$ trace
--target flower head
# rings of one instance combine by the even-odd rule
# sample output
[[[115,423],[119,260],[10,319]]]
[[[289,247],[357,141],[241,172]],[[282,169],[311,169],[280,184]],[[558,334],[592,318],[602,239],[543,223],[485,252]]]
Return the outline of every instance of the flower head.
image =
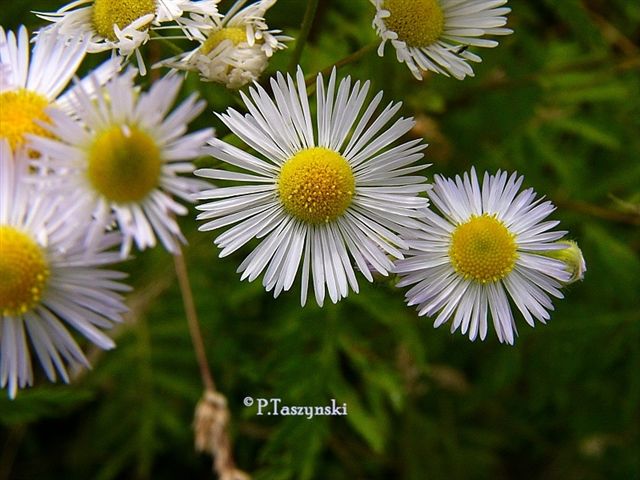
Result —
[[[215,15],[192,15],[195,22],[189,30],[192,37],[200,43],[194,50],[177,56],[160,64],[183,70],[199,72],[203,80],[220,83],[231,89],[236,89],[258,79],[267,66],[270,58],[275,51],[285,48],[284,42],[292,38],[281,35],[279,30],[269,30],[264,18],[267,10],[275,4],[276,0],[261,0],[244,8],[245,1],[237,1],[225,16]]]
[[[66,38],[50,33],[41,33],[35,40],[31,56],[27,31],[23,26],[19,29],[17,35],[0,27],[0,105],[0,141],[7,140],[14,151],[25,143],[27,134],[49,135],[48,131],[41,126],[41,122],[51,122],[44,109],[51,107],[71,112],[68,100],[72,89],[60,95],[75,74],[85,55],[87,47],[87,39],[81,36],[74,39]],[[103,83],[115,73],[119,67],[118,62],[108,61],[94,71],[94,76],[99,84]],[[84,81],[80,83],[86,85]]]
[[[126,310],[119,293],[129,289],[120,282],[124,274],[104,269],[104,265],[119,261],[119,254],[107,251],[119,241],[117,234],[110,234],[97,241],[93,250],[87,251],[78,242],[71,240],[79,237],[70,231],[79,227],[65,217],[70,205],[63,197],[52,200],[50,192],[41,192],[37,183],[26,181],[29,163],[23,159],[14,160],[14,154],[6,141],[1,141],[0,149],[0,386],[8,389],[10,397],[15,397],[17,389],[33,384],[33,375],[30,349],[34,350],[48,378],[54,382],[58,373],[65,382],[69,382],[68,367],[90,366],[87,360],[69,331],[68,326],[102,349],[113,348],[114,342],[102,332],[121,320],[121,313]],[[26,155],[26,150],[20,149],[17,156]]]
[[[116,222],[124,237],[122,252],[126,256],[134,240],[139,249],[155,246],[157,235],[168,251],[177,252],[178,241],[185,241],[174,216],[187,214],[187,208],[175,201],[173,196],[192,202],[192,194],[201,190],[206,183],[197,179],[178,176],[194,171],[190,161],[200,155],[202,146],[213,134],[212,128],[186,134],[188,124],[204,109],[206,103],[197,100],[197,94],[193,94],[171,113],[169,111],[180,90],[182,79],[176,75],[169,75],[155,82],[149,92],[140,93],[134,86],[135,71],[129,70],[125,74],[115,77],[102,88],[96,99],[91,99],[84,89],[79,89],[74,101],[78,121],[59,112],[51,112],[51,132],[55,138],[33,137],[32,144],[48,155],[49,160],[46,166],[51,172],[48,181],[77,204],[83,206],[86,214],[96,219],[95,225],[87,238],[88,242],[111,222],[111,214],[115,214]]]
[[[549,296],[563,298],[559,288],[573,276],[570,267],[562,261],[550,258],[550,254],[565,249],[567,245],[558,241],[567,232],[550,230],[558,225],[559,221],[543,221],[555,208],[549,201],[535,200],[536,195],[532,188],[519,192],[523,177],[498,171],[496,175],[485,173],[481,188],[474,169],[454,180],[436,176],[433,190],[429,191],[429,197],[441,215],[428,211],[423,226],[408,242],[411,246],[406,259],[396,261],[395,272],[402,276],[399,286],[415,285],[405,294],[409,305],[418,305],[419,315],[436,315],[434,326],[438,326],[451,319],[451,332],[459,329],[473,340],[479,335],[482,340],[486,337],[489,312],[500,341],[512,344],[517,331],[509,301],[509,296],[527,322],[534,327],[534,318],[544,323],[550,318],[548,311],[554,309]]]
[[[468,50],[467,47],[494,47],[498,45],[497,41],[481,38],[487,35],[507,35],[513,31],[503,27],[506,23],[506,15],[511,10],[503,6],[508,0],[371,0],[376,9],[373,25],[382,40],[378,53],[382,56],[386,42],[390,41],[396,52],[398,61],[406,64],[416,79],[422,79],[421,71],[431,71],[461,79],[468,75],[473,77],[474,73],[468,62],[480,62],[481,58]]]
[[[149,30],[157,27],[166,22],[177,21],[186,12],[194,12],[213,15],[217,15],[217,1],[207,0],[198,2],[187,0],[76,0],[62,7],[54,13],[39,12],[38,16],[55,24],[53,31],[66,36],[86,36],[88,42],[87,51],[91,53],[111,50],[126,58],[135,53],[142,73],[145,73],[143,60],[138,48],[150,39]]]
[[[585,260],[581,250],[576,242],[572,240],[560,240],[557,243],[565,248],[550,251],[546,255],[561,261],[565,264],[565,267],[571,276],[565,283],[570,284],[584,279],[584,275],[587,269]]]
[[[197,218],[206,221],[199,229],[205,231],[234,225],[216,238],[215,243],[222,248],[220,256],[227,256],[255,238],[261,241],[239,267],[243,279],[255,280],[266,268],[263,285],[276,296],[291,287],[302,264],[301,283],[301,304],[306,303],[308,284],[312,281],[317,303],[323,305],[326,290],[334,303],[348,294],[349,287],[357,292],[358,286],[352,261],[370,282],[373,270],[386,275],[393,265],[387,254],[400,259],[407,244],[398,234],[420,225],[415,219],[427,205],[427,199],[417,195],[427,189],[422,176],[412,174],[424,169],[426,165],[411,165],[422,158],[423,143],[417,139],[394,145],[414,124],[412,119],[401,118],[388,125],[401,106],[391,103],[376,117],[374,113],[382,98],[382,91],[364,108],[370,82],[352,84],[348,76],[337,87],[335,69],[326,87],[321,74],[316,81],[317,117],[312,119],[303,72],[298,70],[296,80],[279,74],[271,80],[273,99],[258,85],[248,91],[251,98],[241,93],[249,113],[244,116],[231,108],[219,117],[243,142],[256,151],[255,155],[216,139],[210,142],[209,154],[241,170],[200,169],[195,174],[213,179],[237,181],[242,185],[212,189],[202,193],[199,198],[209,201],[196,207],[203,212]]]

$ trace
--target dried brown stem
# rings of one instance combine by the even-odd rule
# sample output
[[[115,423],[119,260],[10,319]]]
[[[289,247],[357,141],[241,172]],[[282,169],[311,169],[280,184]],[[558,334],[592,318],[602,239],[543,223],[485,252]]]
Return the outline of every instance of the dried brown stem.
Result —
[[[208,364],[203,338],[198,319],[184,256],[180,252],[174,256],[175,270],[182,296],[189,329],[205,391],[196,408],[194,420],[195,440],[195,446],[197,450],[211,454],[214,459],[213,468],[218,475],[220,480],[250,480],[249,475],[236,468],[228,429],[230,414],[225,396],[216,391],[214,379]]]
[[[183,254],[180,252],[174,255],[174,262],[176,274],[182,296],[190,334],[193,344],[203,384],[206,390],[216,391],[216,389],[213,377],[209,367],[205,351],[204,343],[198,319],[192,292],[188,276],[186,263]]]
[[[221,394],[212,390],[207,390],[198,403],[195,413],[194,425],[196,450],[209,453],[214,457],[213,467],[221,480],[249,480],[250,476],[236,468],[232,453],[232,447],[228,432],[228,426],[230,415],[225,397]]]

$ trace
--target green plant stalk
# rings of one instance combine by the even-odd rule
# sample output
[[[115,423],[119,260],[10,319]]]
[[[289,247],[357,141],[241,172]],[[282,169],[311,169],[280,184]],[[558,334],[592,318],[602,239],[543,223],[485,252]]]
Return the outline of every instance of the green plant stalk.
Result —
[[[184,50],[178,46],[169,39],[166,38],[154,31],[150,31],[150,35],[152,40],[157,40],[161,43],[166,46],[175,54],[180,54],[184,53]]]
[[[309,0],[307,3],[307,7],[303,19],[299,36],[296,42],[296,45],[288,66],[288,71],[293,72],[300,61],[301,55],[309,35],[316,13],[318,4],[318,0]]]
[[[176,274],[182,296],[190,334],[194,348],[203,384],[206,390],[215,391],[215,383],[210,369],[208,363],[201,330],[198,319],[192,292],[188,276],[186,264],[183,254],[180,252],[173,255]]]
[[[356,62],[376,47],[378,43],[371,43],[362,47],[358,50],[327,67],[317,73],[312,74],[305,76],[305,82],[308,86],[314,82],[318,74],[320,73],[324,76],[329,75],[334,68],[338,69],[339,68],[348,64]]]

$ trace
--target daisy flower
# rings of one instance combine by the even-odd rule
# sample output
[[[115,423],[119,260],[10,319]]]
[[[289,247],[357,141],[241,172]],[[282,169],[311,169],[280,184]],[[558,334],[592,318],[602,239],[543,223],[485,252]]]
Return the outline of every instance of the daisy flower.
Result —
[[[185,12],[193,12],[210,15],[217,15],[217,0],[206,0],[198,2],[187,0],[76,0],[64,6],[55,12],[37,12],[38,17],[54,23],[54,30],[64,35],[78,35],[87,36],[88,42],[87,51],[91,53],[111,50],[126,58],[135,53],[142,74],[145,74],[144,62],[138,48],[150,39],[149,30],[159,27],[163,22],[178,21]]]
[[[236,2],[225,16],[207,16],[191,15],[197,24],[197,28],[189,28],[191,36],[200,43],[197,48],[160,63],[159,66],[169,66],[180,70],[199,71],[202,80],[220,83],[231,89],[237,89],[258,79],[267,66],[270,58],[275,51],[286,48],[284,42],[292,38],[280,35],[281,30],[269,30],[264,19],[267,10],[275,4],[276,0],[261,0],[242,9],[247,0],[242,0]]]
[[[127,255],[134,240],[139,250],[155,246],[157,234],[166,249],[173,253],[178,252],[178,241],[185,242],[174,216],[187,214],[187,208],[176,201],[173,196],[192,202],[193,192],[200,191],[205,183],[195,178],[177,176],[194,170],[190,161],[200,155],[202,146],[214,134],[211,128],[187,134],[187,124],[203,111],[206,102],[197,100],[197,94],[193,94],[171,113],[169,111],[180,90],[182,79],[176,75],[170,75],[154,82],[149,92],[139,93],[134,86],[135,71],[132,69],[108,81],[95,99],[91,98],[83,88],[78,89],[74,104],[79,122],[60,112],[50,112],[52,123],[50,130],[55,138],[31,137],[31,144],[48,155],[46,167],[53,174],[47,177],[53,188],[58,188],[71,201],[83,206],[85,213],[96,221],[87,238],[88,244],[104,228],[110,225],[112,212],[123,235],[122,254]]]
[[[502,7],[508,0],[370,0],[376,9],[373,25],[382,41],[377,53],[382,57],[386,42],[390,41],[396,52],[398,61],[406,64],[416,79],[422,80],[422,71],[431,71],[461,79],[475,74],[468,62],[481,62],[481,58],[468,50],[467,47],[494,47],[498,45],[497,41],[481,38],[487,35],[509,35],[513,31],[503,27],[506,23],[506,14],[510,13],[510,8]]]
[[[14,151],[25,143],[25,134],[49,135],[47,131],[39,122],[51,122],[44,109],[52,107],[72,113],[68,100],[73,89],[61,94],[75,74],[85,55],[87,47],[86,38],[69,39],[48,33],[40,34],[36,39],[30,57],[29,34],[23,26],[19,28],[17,35],[11,31],[7,32],[0,26],[0,110],[0,141],[7,140]],[[119,69],[118,62],[108,61],[95,70],[93,74],[98,83],[103,83]],[[83,81],[79,83],[89,89],[88,82]]]
[[[518,193],[524,178],[498,171],[496,175],[485,174],[481,188],[474,169],[453,180],[436,175],[433,189],[429,193],[430,199],[440,212],[441,216],[428,210],[422,229],[415,232],[415,238],[407,241],[411,246],[406,259],[397,261],[395,271],[403,277],[398,286],[414,285],[406,294],[408,305],[418,305],[419,315],[436,315],[434,326],[438,327],[451,318],[451,332],[459,329],[473,341],[478,335],[484,340],[490,312],[499,341],[513,344],[517,331],[509,301],[509,296],[529,325],[534,326],[534,318],[543,323],[550,318],[549,311],[554,309],[549,296],[563,298],[559,288],[573,276],[563,261],[551,258],[549,254],[568,247],[558,241],[567,232],[550,230],[558,225],[559,221],[543,221],[555,208],[550,201],[542,201],[531,188]]]
[[[241,185],[214,189],[202,193],[199,198],[210,201],[198,206],[202,232],[233,225],[215,239],[223,258],[255,238],[261,240],[239,267],[243,279],[255,280],[266,268],[263,285],[276,296],[292,287],[301,263],[301,304],[305,305],[309,281],[313,283],[317,303],[322,307],[326,290],[333,303],[347,296],[349,287],[358,293],[358,285],[352,260],[367,280],[372,281],[372,271],[387,275],[393,264],[388,257],[402,258],[401,250],[408,245],[398,234],[420,226],[416,219],[429,203],[417,193],[428,190],[423,176],[411,175],[427,167],[413,164],[421,159],[424,146],[419,139],[391,146],[415,125],[412,118],[400,118],[388,125],[402,105],[391,103],[376,117],[374,113],[382,98],[382,91],[364,108],[370,82],[352,84],[348,76],[337,87],[335,69],[326,88],[322,76],[318,75],[316,84],[317,112],[316,122],[312,120],[303,72],[299,68],[295,81],[280,74],[271,79],[272,99],[260,85],[250,88],[249,96],[240,93],[249,112],[246,116],[232,109],[218,116],[243,142],[256,151],[254,155],[217,139],[211,139],[208,151],[212,156],[233,166],[234,170],[200,169],[195,174],[212,179],[238,181]]]
[[[79,243],[69,243],[70,230],[79,228],[77,224],[64,221],[64,212],[69,205],[63,197],[54,202],[48,194],[46,198],[33,182],[26,181],[29,166],[27,159],[14,158],[14,154],[6,141],[0,141],[0,386],[7,389],[10,397],[14,399],[17,389],[32,385],[33,375],[31,350],[35,352],[46,375],[53,382],[59,375],[65,382],[69,381],[68,368],[89,367],[89,363],[69,330],[75,330],[92,343],[103,349],[112,349],[115,343],[102,331],[121,321],[121,314],[126,310],[119,292],[128,291],[128,287],[119,282],[125,275],[102,267],[120,259],[119,253],[107,251],[119,241],[116,234],[105,235],[97,242],[95,250],[88,252]],[[19,157],[26,155],[26,150],[22,149],[15,154]]]

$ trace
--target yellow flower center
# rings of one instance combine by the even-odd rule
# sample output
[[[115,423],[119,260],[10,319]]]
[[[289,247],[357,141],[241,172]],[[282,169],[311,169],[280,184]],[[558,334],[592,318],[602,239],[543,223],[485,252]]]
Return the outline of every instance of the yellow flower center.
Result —
[[[439,39],[444,29],[444,15],[439,0],[385,0],[382,7],[390,12],[390,16],[384,19],[385,26],[398,35],[399,40],[404,41],[409,47],[427,47]]]
[[[43,249],[28,235],[10,226],[0,226],[0,308],[3,316],[17,316],[25,313],[30,310],[40,302],[50,274],[49,267]]]
[[[278,181],[278,193],[284,207],[287,211],[299,219],[309,223],[316,224],[331,221],[342,215],[351,203],[355,188],[355,180],[350,166],[346,159],[336,152],[323,147],[313,147],[301,151],[286,161],[281,170]]]
[[[87,175],[92,186],[108,200],[118,203],[125,203],[138,202],[147,196],[152,190],[158,186],[161,172],[162,161],[159,148],[153,139],[146,133],[134,126],[116,125],[99,134],[89,149]]]
[[[0,92],[0,139],[7,139],[11,147],[14,151],[25,143],[25,134],[31,134],[53,138],[53,136],[50,132],[38,124],[37,121],[41,121],[51,123],[50,119],[44,112],[45,108],[49,105],[49,101],[43,96],[35,92],[24,89],[19,90]]]
[[[115,24],[121,29],[126,27],[136,20],[148,14],[154,14],[156,11],[156,0],[95,0],[93,4],[92,15],[92,21],[94,29],[98,34],[107,39],[113,41],[117,40],[114,29]]]
[[[455,271],[467,278],[482,283],[495,282],[503,278],[513,270],[517,256],[515,238],[501,221],[492,216],[485,214],[479,216],[474,216],[467,222],[459,225],[453,232],[449,254]]]
[[[245,28],[233,27],[226,27],[212,33],[200,47],[201,52],[206,55],[216,48],[219,44],[225,40],[231,40],[234,46],[247,41],[247,36]]]

